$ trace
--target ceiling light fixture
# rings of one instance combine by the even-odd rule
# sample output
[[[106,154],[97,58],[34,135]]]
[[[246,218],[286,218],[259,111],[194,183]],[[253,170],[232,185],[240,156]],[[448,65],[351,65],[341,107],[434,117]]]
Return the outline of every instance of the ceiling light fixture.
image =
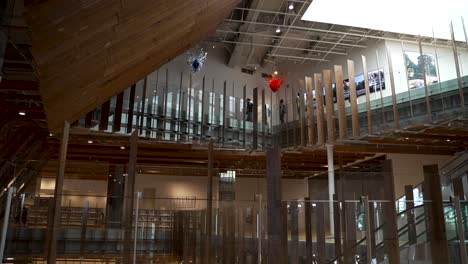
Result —
[[[123,150],[125,149],[125,146],[120,146],[120,149]]]
[[[92,144],[94,142],[91,140],[86,141],[90,144]]]
[[[19,113],[18,114],[22,116],[25,116],[27,114],[23,111],[19,111]]]
[[[274,71],[274,74],[277,75],[278,73],[278,71]]]
[[[448,139],[445,141],[449,142],[452,140]]]
[[[281,31],[280,27],[277,27],[276,32],[276,33],[280,33]]]
[[[295,4],[291,3],[289,5],[289,10],[290,10],[294,9],[294,5]]]

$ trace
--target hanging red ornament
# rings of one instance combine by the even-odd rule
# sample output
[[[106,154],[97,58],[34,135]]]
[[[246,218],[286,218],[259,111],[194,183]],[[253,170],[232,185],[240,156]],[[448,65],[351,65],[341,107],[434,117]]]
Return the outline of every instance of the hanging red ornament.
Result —
[[[274,75],[272,75],[266,79],[269,85],[269,88],[275,93],[280,89],[282,84],[283,84],[283,79],[282,77],[278,77]]]

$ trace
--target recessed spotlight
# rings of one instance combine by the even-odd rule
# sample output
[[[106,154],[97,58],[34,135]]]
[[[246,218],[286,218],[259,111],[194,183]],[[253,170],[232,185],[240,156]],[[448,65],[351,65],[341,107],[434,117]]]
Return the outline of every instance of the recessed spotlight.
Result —
[[[280,27],[279,26],[276,30],[276,33],[280,33],[281,31]]]
[[[123,150],[125,149],[125,146],[120,146],[120,149]]]
[[[92,144],[94,142],[91,140],[86,141],[90,144]]]
[[[448,139],[445,141],[449,142],[452,140]]]
[[[19,113],[18,114],[22,116],[25,116],[26,114],[27,113],[23,111],[19,111]]]
[[[274,71],[274,74],[277,75],[278,73],[278,71]]]
[[[404,139],[409,140],[409,138],[407,137]]]
[[[51,137],[54,135],[51,133],[48,135]]]
[[[289,9],[290,10],[294,9],[294,5],[291,3],[290,2]]]
[[[215,45],[213,45],[212,47],[214,50],[215,46]]]

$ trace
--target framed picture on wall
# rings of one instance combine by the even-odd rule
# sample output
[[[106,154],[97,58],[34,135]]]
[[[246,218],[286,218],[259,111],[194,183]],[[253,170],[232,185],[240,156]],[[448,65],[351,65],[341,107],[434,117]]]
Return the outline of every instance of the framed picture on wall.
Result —
[[[426,75],[426,80],[428,85],[430,85],[438,82],[438,76],[437,69],[435,63],[435,59],[433,55],[423,53],[422,55],[418,52],[404,51],[405,65],[407,73],[408,81],[408,87],[411,89],[415,89],[419,88],[424,87],[424,80],[422,64],[424,61],[424,68]]]

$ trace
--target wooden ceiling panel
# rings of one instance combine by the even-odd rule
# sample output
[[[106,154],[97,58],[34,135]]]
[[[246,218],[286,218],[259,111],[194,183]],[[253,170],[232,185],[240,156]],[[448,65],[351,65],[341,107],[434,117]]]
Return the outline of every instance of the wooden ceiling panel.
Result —
[[[111,96],[120,92],[184,51],[194,44],[206,38],[240,1],[236,0],[153,0],[119,0],[71,1],[52,0],[28,7],[28,21],[32,30],[32,49],[40,81],[40,88],[50,131],[59,131],[65,120],[72,122],[105,101]]]

